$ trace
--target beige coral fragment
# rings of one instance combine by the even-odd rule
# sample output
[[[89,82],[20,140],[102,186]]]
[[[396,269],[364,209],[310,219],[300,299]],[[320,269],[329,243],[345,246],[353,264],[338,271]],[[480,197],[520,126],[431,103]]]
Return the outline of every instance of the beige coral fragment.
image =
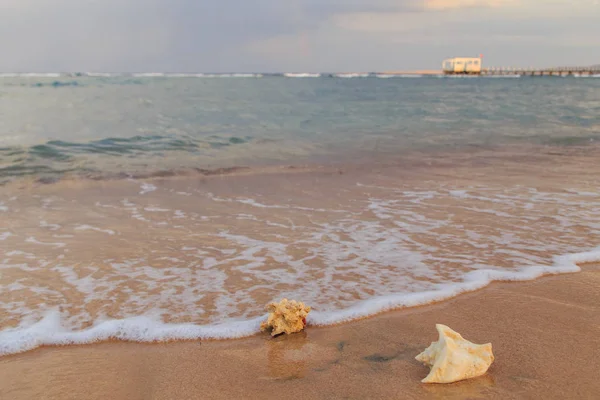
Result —
[[[488,369],[494,360],[491,343],[481,345],[472,343],[465,339],[458,333],[447,326],[440,324],[436,324],[436,328],[439,334],[438,342],[434,342],[415,358],[426,365],[432,367],[427,377],[422,380],[423,383],[449,383],[480,376],[486,373]]]
[[[298,302],[294,300],[289,301],[289,300],[285,298],[278,303],[271,303],[266,308],[269,313],[268,319],[261,324],[261,331],[271,329],[271,335],[275,336],[281,333],[289,334],[301,331],[303,330],[306,324],[306,318],[311,309],[309,306],[305,306],[302,302]]]

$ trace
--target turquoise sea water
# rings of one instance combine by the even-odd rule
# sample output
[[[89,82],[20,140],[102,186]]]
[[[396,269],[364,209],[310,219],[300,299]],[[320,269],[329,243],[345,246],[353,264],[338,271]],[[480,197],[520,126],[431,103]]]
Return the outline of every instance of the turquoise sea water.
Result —
[[[5,76],[0,79],[0,180],[4,182],[18,177],[29,176],[54,179],[67,173],[86,176],[127,175],[141,172],[298,162],[309,160],[331,160],[360,151],[398,153],[408,150],[513,143],[529,143],[557,145],[582,144],[600,139],[600,78],[527,78],[509,79],[487,78],[460,79],[433,77],[379,79],[373,76],[348,79],[329,76],[314,78],[288,78],[281,76],[242,77],[89,76]]]

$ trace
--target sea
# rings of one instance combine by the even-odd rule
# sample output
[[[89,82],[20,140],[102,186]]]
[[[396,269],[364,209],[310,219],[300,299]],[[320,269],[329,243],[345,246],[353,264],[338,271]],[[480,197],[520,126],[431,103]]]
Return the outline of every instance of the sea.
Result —
[[[530,280],[549,274],[578,272],[584,263],[600,261],[600,79],[596,77],[459,77],[368,74],[98,74],[55,74],[0,74],[0,355],[9,355],[45,345],[81,344],[111,339],[143,341],[228,339],[257,334],[268,304],[285,298],[299,300],[313,308],[307,320],[309,327],[343,323],[390,310],[440,301],[485,287],[492,282]]]

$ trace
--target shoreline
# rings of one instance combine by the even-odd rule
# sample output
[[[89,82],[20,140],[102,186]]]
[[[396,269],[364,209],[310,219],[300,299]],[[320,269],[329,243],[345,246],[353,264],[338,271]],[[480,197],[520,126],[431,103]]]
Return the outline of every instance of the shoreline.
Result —
[[[531,147],[462,151],[360,159],[348,164],[230,170],[202,177],[163,177],[145,180],[93,181],[79,180],[12,188],[14,197],[4,207],[7,212],[0,215],[8,228],[0,238],[12,250],[5,276],[6,282],[26,282],[32,274],[19,268],[36,255],[57,268],[39,267],[40,275],[66,299],[84,297],[68,304],[16,285],[9,298],[35,310],[44,303],[43,313],[33,314],[38,322],[24,330],[0,332],[0,355],[29,350],[41,344],[85,343],[117,337],[122,339],[150,341],[169,339],[224,339],[257,334],[266,303],[287,297],[305,301],[314,308],[308,320],[313,326],[335,324],[368,317],[390,310],[444,300],[484,287],[492,281],[533,279],[546,274],[580,271],[576,263],[600,261],[593,225],[594,194],[598,146],[540,150],[532,156]],[[215,305],[220,292],[204,284],[210,276],[206,269],[218,265],[230,280],[223,286],[229,294],[245,289],[251,302],[231,301],[237,309],[227,310],[225,319]],[[171,302],[172,293],[157,310],[176,310],[176,314],[155,310],[153,302],[133,308],[129,285],[136,285],[135,291],[159,298],[163,290],[172,290],[180,304]],[[326,268],[336,274],[337,293],[352,293],[352,298],[328,297],[322,286],[310,286],[311,275],[318,279]],[[432,285],[402,287],[402,277],[414,272],[400,270],[403,265],[427,268],[411,282],[440,282]],[[263,278],[259,291],[254,279],[263,269],[283,272],[287,284]],[[416,261],[399,262],[398,258],[378,258],[391,246],[402,254],[417,255]],[[6,312],[2,327],[17,328],[22,317]],[[404,245],[404,231],[415,231],[416,250]],[[108,305],[93,288],[101,287],[105,296],[117,296],[121,301]],[[326,258],[331,249],[356,255],[349,258]],[[479,260],[479,266],[471,269],[457,253]],[[311,239],[322,234],[333,235],[325,247]],[[112,268],[113,259],[131,262],[129,269]],[[384,230],[399,237],[389,242],[377,232]],[[166,237],[179,244],[178,248],[161,246]],[[356,268],[352,273],[336,269],[337,263]],[[70,323],[69,316],[84,317],[80,325]],[[570,220],[551,218],[560,209]],[[352,291],[356,282],[365,284],[366,291]],[[295,292],[298,281],[305,281],[304,292]],[[568,246],[555,240],[569,233]],[[153,275],[169,278],[164,287]],[[511,235],[521,235],[510,250]],[[240,273],[239,265],[257,265]],[[381,286],[368,285],[377,275]],[[364,230],[369,237],[350,236]],[[362,269],[377,265],[370,275]],[[98,241],[104,244],[99,251],[93,245]],[[184,284],[197,274],[195,284]],[[139,316],[161,316],[160,321]],[[418,234],[434,228],[430,236]],[[65,332],[61,324],[76,330]],[[520,232],[523,222],[530,228]],[[111,286],[111,279],[123,284]],[[65,278],[65,271],[76,271]]]
[[[28,352],[0,358],[0,373],[7,378],[0,387],[0,396],[15,399],[38,398],[128,398],[230,398],[234,397],[259,398],[274,396],[281,392],[308,398],[538,398],[592,398],[600,389],[600,383],[595,376],[600,364],[594,349],[600,348],[600,263],[585,265],[580,273],[546,277],[519,283],[495,282],[485,288],[441,302],[388,312],[345,324],[326,327],[309,327],[302,333],[274,338],[265,333],[246,338],[226,341],[188,341],[148,344],[118,342],[114,341],[82,346],[44,347]],[[475,343],[492,343],[496,359],[487,374],[481,377],[448,385],[426,385],[419,382],[429,371],[413,358],[436,338],[435,323],[444,323]],[[46,385],[53,378],[53,386]]]
[[[166,323],[142,316],[108,320],[84,330],[76,331],[65,331],[61,323],[61,315],[57,309],[49,312],[40,320],[26,329],[12,332],[0,332],[0,358],[32,351],[40,347],[57,346],[84,345],[116,340],[138,343],[166,343],[182,340],[206,340],[217,341],[249,338],[261,334],[259,327],[266,315],[244,320],[206,325]],[[453,284],[443,284],[444,288],[423,292],[378,296],[359,302],[345,309],[325,312],[314,311],[307,317],[308,327],[325,327],[341,325],[376,317],[382,314],[445,302],[470,293],[475,293],[497,283],[534,281],[547,276],[577,273],[582,271],[580,264],[585,265],[600,262],[600,247],[591,251],[558,256],[552,266],[534,266],[524,267],[517,272],[494,270],[481,270],[473,271],[481,280],[472,279]],[[3,346],[1,342],[10,343],[18,348]]]

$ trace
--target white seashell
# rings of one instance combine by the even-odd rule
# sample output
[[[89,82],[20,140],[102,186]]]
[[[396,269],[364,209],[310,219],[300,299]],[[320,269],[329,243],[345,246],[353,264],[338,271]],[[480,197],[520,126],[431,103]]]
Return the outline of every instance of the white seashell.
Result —
[[[431,367],[430,373],[420,382],[427,383],[449,383],[484,375],[494,360],[491,343],[480,345],[472,343],[465,339],[458,333],[446,326],[441,324],[436,324],[436,328],[439,334],[439,338],[437,342],[432,342],[432,344],[420,354],[416,356],[416,360],[422,362],[426,365]]]

